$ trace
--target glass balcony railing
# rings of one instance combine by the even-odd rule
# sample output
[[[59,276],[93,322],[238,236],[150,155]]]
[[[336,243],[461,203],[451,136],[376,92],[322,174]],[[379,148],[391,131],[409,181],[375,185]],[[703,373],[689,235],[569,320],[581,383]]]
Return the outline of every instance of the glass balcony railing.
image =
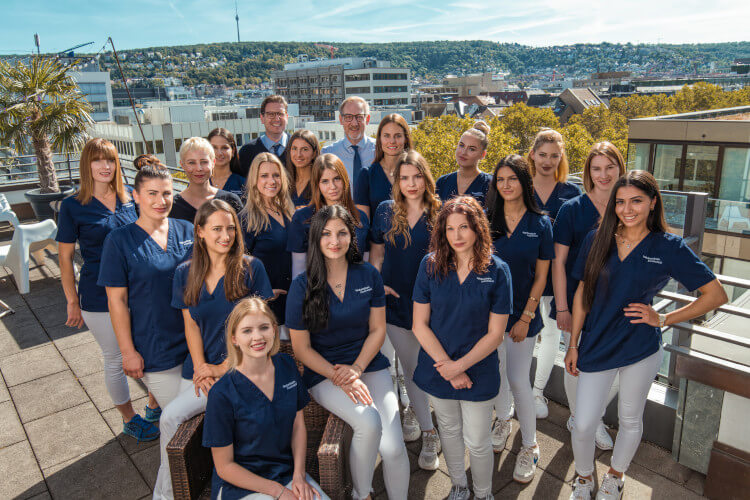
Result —
[[[750,202],[741,202],[726,200],[709,198],[707,208],[707,213],[705,227],[708,230],[713,230],[741,234],[750,235]]]

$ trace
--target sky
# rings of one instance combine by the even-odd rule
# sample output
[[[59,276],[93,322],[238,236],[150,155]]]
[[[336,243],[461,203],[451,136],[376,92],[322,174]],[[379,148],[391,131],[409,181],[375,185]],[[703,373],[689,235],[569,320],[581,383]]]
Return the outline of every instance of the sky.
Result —
[[[290,0],[238,1],[241,41],[405,42],[423,40],[487,40],[537,46],[606,42],[621,43],[684,43],[750,41],[750,3],[746,0],[626,0],[622,1],[574,0],[413,0],[350,0],[346,2],[323,0],[294,1]],[[111,35],[118,50],[153,46],[236,41],[235,0],[0,0],[3,23],[0,32],[0,54],[28,53],[34,50],[33,35],[39,33],[42,52],[59,52],[81,43],[94,42],[81,51],[97,53]]]

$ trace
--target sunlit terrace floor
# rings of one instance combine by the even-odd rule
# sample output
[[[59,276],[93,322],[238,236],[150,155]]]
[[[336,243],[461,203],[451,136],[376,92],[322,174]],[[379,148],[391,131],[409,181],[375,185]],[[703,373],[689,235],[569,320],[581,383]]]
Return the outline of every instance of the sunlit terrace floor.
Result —
[[[65,327],[66,310],[55,255],[48,253],[44,266],[32,267],[31,294],[19,295],[8,272],[0,267],[0,298],[17,312],[0,319],[0,498],[68,499],[95,498],[139,499],[150,497],[159,462],[158,441],[138,444],[135,440],[121,434],[122,422],[105,389],[100,351],[90,332]],[[574,473],[569,435],[565,427],[568,408],[551,402],[549,419],[538,421],[538,440],[541,450],[540,467],[533,482],[523,486],[512,481],[515,458],[521,444],[517,423],[504,451],[496,456],[493,490],[496,498],[567,498]],[[669,452],[643,442],[628,473],[624,497],[633,499],[652,498],[690,499],[700,497],[705,477],[674,462]],[[420,443],[408,444],[411,466],[410,498],[443,499],[449,494],[450,482],[442,457],[440,469],[434,472],[422,471],[416,466]],[[138,410],[145,405],[146,390],[140,382],[130,380],[131,395]],[[611,453],[597,452],[597,468],[600,476],[607,470]],[[377,498],[386,498],[381,470],[378,466],[374,486]]]

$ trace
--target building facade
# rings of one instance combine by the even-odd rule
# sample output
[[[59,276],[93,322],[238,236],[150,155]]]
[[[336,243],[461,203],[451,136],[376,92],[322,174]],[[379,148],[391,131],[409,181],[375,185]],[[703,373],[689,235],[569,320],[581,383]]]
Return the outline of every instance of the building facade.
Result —
[[[68,71],[68,75],[72,77],[79,87],[81,92],[93,108],[91,115],[95,122],[112,121],[113,97],[109,71],[100,71],[98,64],[95,60],[90,62],[76,67],[75,71]]]

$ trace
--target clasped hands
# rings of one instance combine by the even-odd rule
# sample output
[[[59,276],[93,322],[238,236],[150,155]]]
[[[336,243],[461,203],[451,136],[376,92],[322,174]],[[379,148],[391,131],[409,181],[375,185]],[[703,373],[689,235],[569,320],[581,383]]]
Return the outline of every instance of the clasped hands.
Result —
[[[441,376],[446,380],[449,381],[454,389],[470,389],[473,385],[473,383],[466,373],[461,362],[448,359],[437,362],[433,365]]]
[[[366,405],[371,405],[373,401],[368,389],[365,383],[360,378],[363,371],[356,363],[352,365],[340,364],[333,365],[334,373],[330,380],[337,386],[341,388],[354,403],[360,403]]]

